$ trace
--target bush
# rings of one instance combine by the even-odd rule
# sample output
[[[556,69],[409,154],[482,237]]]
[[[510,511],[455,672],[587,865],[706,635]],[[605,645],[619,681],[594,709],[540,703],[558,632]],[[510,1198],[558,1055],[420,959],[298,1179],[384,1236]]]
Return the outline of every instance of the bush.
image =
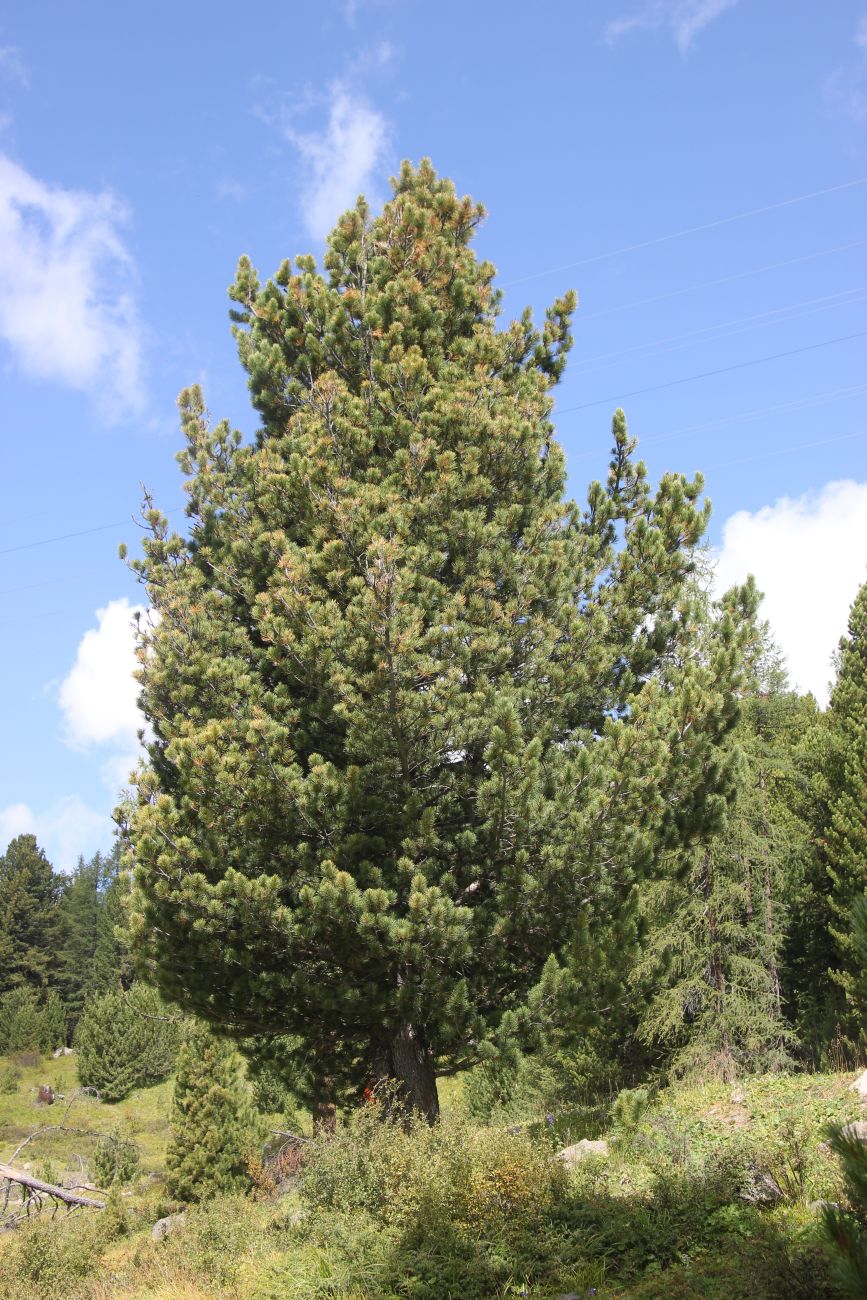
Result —
[[[93,1157],[93,1179],[100,1188],[106,1189],[114,1185],[122,1185],[132,1182],[138,1174],[140,1163],[140,1152],[137,1144],[130,1139],[121,1135],[117,1128],[109,1135],[99,1139]]]
[[[128,993],[112,992],[88,1001],[76,1027],[75,1042],[78,1053],[78,1076],[82,1086],[96,1089],[102,1100],[110,1103],[122,1100],[135,1088],[159,1082],[170,1074],[175,1066],[182,1025],[167,1010],[156,991],[142,984],[134,984]]]
[[[5,1094],[14,1094],[18,1089],[21,1078],[21,1074],[19,1069],[13,1064],[9,1064],[0,1074],[0,1093]]]
[[[830,1131],[829,1144],[841,1162],[845,1179],[848,1208],[827,1205],[823,1211],[823,1226],[832,1262],[833,1277],[843,1295],[854,1300],[862,1300],[867,1293],[867,1144],[837,1125]]]
[[[111,1237],[112,1226],[104,1212],[75,1218],[71,1223],[40,1221],[19,1231],[14,1241],[3,1253],[0,1274],[0,1297],[18,1300],[56,1300],[58,1296],[79,1295],[81,1282],[99,1270],[102,1252]]]
[[[42,1052],[50,1051],[65,1042],[66,1022],[62,1004],[56,993],[50,992],[42,1004],[35,989],[26,986],[22,986],[6,992],[0,999],[0,1054],[10,1054],[21,1051]]]
[[[543,1144],[533,1140],[529,1134],[474,1128],[459,1119],[446,1119],[433,1129],[423,1123],[405,1127],[383,1118],[381,1107],[374,1103],[353,1113],[343,1128],[312,1143],[304,1167],[302,1197],[315,1208],[351,1212],[362,1210],[389,1224],[411,1225],[452,1223],[461,1232],[474,1236],[492,1229],[513,1235],[547,1215],[565,1188],[566,1173]]]

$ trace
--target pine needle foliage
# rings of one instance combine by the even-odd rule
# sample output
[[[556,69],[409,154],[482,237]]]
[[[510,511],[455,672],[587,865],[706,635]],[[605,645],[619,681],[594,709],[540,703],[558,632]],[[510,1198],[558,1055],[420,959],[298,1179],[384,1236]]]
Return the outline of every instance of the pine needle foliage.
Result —
[[[196,1026],[187,1036],[179,1056],[170,1126],[171,1134],[166,1155],[167,1182],[170,1194],[185,1202],[199,1201],[220,1193],[249,1191],[253,1182],[250,1171],[260,1133],[241,1070],[240,1058],[229,1043],[214,1036],[206,1027]]]
[[[500,329],[493,267],[470,248],[484,211],[424,164],[402,167],[391,201],[374,217],[361,199],[331,233],[322,274],[310,256],[284,263],[264,287],[244,257],[231,290],[238,349],[261,425],[253,442],[208,417],[198,388],[181,394],[189,535],[180,537],[148,502],[152,534],[135,566],[157,618],[140,625],[141,703],[152,730],[148,761],[124,820],[137,870],[133,946],[139,969],[188,1010],[239,1038],[294,1042],[293,1076],[358,1090],[376,1076],[400,1080],[413,1107],[437,1116],[436,1072],[465,1067],[496,1039],[543,1015],[580,923],[599,936],[629,912],[637,881],[659,853],[702,836],[716,820],[733,772],[718,743],[734,723],[741,649],[756,597],[751,589],[732,594],[702,655],[691,653],[697,612],[688,587],[707,514],[701,480],[670,473],[652,490],[621,411],[616,413],[608,478],[591,484],[584,509],[564,498],[565,462],[551,422],[553,389],[565,366],[574,294],[555,300],[538,329],[528,313]]]
[[[119,989],[91,999],[86,1005],[76,1027],[74,1040],[76,1049],[79,1080],[82,1086],[95,1088],[103,1101],[114,1102],[124,1099],[134,1088],[156,1083],[167,1077],[174,1067],[181,1036],[179,1018],[167,1009],[154,989],[136,983],[128,992]]]

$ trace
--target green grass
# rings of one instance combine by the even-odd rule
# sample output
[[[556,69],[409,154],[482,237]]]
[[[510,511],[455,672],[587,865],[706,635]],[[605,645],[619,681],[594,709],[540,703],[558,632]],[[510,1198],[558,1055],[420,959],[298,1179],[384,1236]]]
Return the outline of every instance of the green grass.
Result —
[[[440,1300],[522,1296],[537,1300],[595,1292],[597,1300],[820,1300],[831,1297],[812,1201],[840,1196],[839,1171],[822,1142],[827,1123],[863,1117],[867,1109],[850,1089],[853,1074],[751,1078],[733,1087],[713,1084],[662,1091],[631,1132],[614,1136],[610,1158],[589,1161],[567,1177],[551,1167],[551,1144],[578,1132],[588,1117],[562,1115],[517,1135],[472,1123],[463,1111],[461,1079],[442,1081],[444,1122],[438,1131],[406,1135],[360,1116],[345,1125],[335,1142],[315,1153],[302,1188],[285,1197],[225,1198],[189,1212],[183,1229],[160,1244],[150,1241],[151,1224],[171,1207],[161,1180],[172,1084],[140,1090],[115,1106],[76,1096],[74,1056],[23,1068],[16,1093],[0,1093],[0,1160],[40,1125],[59,1124],[108,1132],[119,1126],[134,1135],[142,1154],[141,1176],[105,1213],[0,1236],[0,1296],[86,1300],[228,1300],[239,1296],[256,1300]],[[52,1132],[30,1143],[15,1161],[68,1178],[87,1170],[94,1143],[74,1134]],[[749,1204],[738,1193],[759,1173],[775,1178],[783,1197],[774,1207]],[[49,1108],[35,1102],[40,1082],[67,1096]]]

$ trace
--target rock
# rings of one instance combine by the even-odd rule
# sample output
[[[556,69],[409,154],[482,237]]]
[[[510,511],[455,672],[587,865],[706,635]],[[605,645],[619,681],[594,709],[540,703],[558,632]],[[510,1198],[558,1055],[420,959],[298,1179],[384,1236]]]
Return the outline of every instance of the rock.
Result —
[[[768,1174],[753,1169],[750,1175],[749,1181],[740,1194],[740,1199],[751,1204],[762,1205],[772,1205],[777,1203],[782,1199],[783,1194],[775,1179]]]
[[[864,1070],[860,1076],[853,1083],[850,1090],[856,1091],[863,1099],[867,1100],[867,1070]]]
[[[852,1140],[867,1141],[867,1122],[863,1121],[854,1121],[845,1125],[841,1131],[843,1137]]]
[[[178,1213],[169,1215],[157,1221],[151,1231],[151,1238],[155,1241],[161,1241],[182,1227],[185,1221],[186,1215],[183,1211]]]
[[[556,1153],[556,1159],[560,1160],[567,1168],[573,1168],[590,1156],[607,1156],[609,1152],[608,1142],[603,1139],[596,1140],[582,1139],[578,1143],[562,1149]]]
[[[73,1048],[67,1046],[63,1046],[54,1050],[53,1055],[55,1059],[73,1054]]]

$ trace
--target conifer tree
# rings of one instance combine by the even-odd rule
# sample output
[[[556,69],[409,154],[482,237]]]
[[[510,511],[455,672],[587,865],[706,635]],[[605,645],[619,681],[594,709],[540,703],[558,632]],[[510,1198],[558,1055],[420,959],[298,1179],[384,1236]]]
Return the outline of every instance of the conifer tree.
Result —
[[[189,1033],[179,1056],[170,1126],[171,1134],[166,1154],[167,1183],[171,1194],[186,1202],[194,1202],[222,1192],[246,1192],[253,1186],[250,1170],[260,1136],[258,1122],[248,1097],[238,1056],[230,1044],[217,1038],[203,1026],[197,1026]]]
[[[795,1041],[786,1019],[780,969],[786,926],[787,888],[805,837],[794,821],[783,789],[791,774],[790,754],[792,719],[799,712],[798,699],[786,690],[785,672],[764,628],[751,651],[749,669],[751,679],[732,748],[740,757],[740,774],[722,826],[709,841],[689,853],[686,873],[674,857],[669,871],[647,887],[643,906],[651,924],[642,955],[634,968],[633,982],[650,990],[650,1000],[638,1030],[643,1041],[662,1045],[669,1070],[676,1076],[703,1074],[732,1079],[741,1073],[779,1069],[788,1064]]]
[[[411,1106],[437,1116],[436,1071],[457,1069],[545,1004],[532,990],[559,969],[581,922],[612,926],[655,856],[705,834],[733,777],[718,742],[735,721],[740,652],[755,596],[733,593],[701,658],[691,652],[694,607],[688,584],[707,514],[700,481],[669,473],[653,491],[619,411],[606,483],[592,483],[584,510],[564,499],[565,461],[551,424],[552,390],[565,365],[574,295],[556,300],[537,330],[528,313],[500,330],[493,268],[469,247],[484,212],[425,164],[403,166],[392,199],[375,219],[361,199],[330,235],[324,275],[304,256],[263,286],[245,257],[231,291],[239,350],[261,426],[252,444],[224,423],[211,427],[198,389],[181,394],[190,534],[181,538],[148,503],[152,534],[136,567],[158,619],[140,624],[141,702],[153,735],[126,827],[137,869],[134,945],[139,968],[174,1002],[238,1038],[294,1043],[295,1077],[327,1080],[326,1095],[383,1076],[398,1079]]]
[[[123,1100],[133,1088],[159,1082],[171,1073],[177,1056],[181,1030],[178,1020],[165,1007],[154,990],[138,983],[127,992],[118,990],[93,998],[86,1004],[76,1027],[75,1040],[79,1080],[82,1086],[95,1088],[104,1102]]]
[[[94,951],[89,987],[95,995],[119,988],[129,989],[135,979],[129,950],[128,918],[126,906],[130,891],[129,872],[121,867],[120,844],[116,841],[111,853],[103,862],[105,874],[97,919]]]
[[[103,868],[102,855],[98,853],[88,862],[81,856],[72,875],[65,884],[58,904],[57,927],[57,957],[55,982],[59,988],[73,1024],[77,1021],[91,986],[98,925]]]
[[[850,612],[847,636],[841,640],[837,678],[831,697],[832,726],[836,734],[839,761],[838,778],[831,798],[827,838],[828,869],[831,885],[832,934],[836,947],[833,977],[844,991],[850,1008],[846,1024],[853,1036],[864,1035],[863,1027],[858,1024],[856,987],[860,972],[852,935],[852,915],[856,901],[867,893],[867,586],[866,582],[860,589]]]
[[[55,960],[56,912],[59,883],[48,860],[32,834],[24,834],[13,839],[0,859],[0,916],[4,929],[4,951],[0,974],[0,992],[25,984],[44,988],[51,981]]]

